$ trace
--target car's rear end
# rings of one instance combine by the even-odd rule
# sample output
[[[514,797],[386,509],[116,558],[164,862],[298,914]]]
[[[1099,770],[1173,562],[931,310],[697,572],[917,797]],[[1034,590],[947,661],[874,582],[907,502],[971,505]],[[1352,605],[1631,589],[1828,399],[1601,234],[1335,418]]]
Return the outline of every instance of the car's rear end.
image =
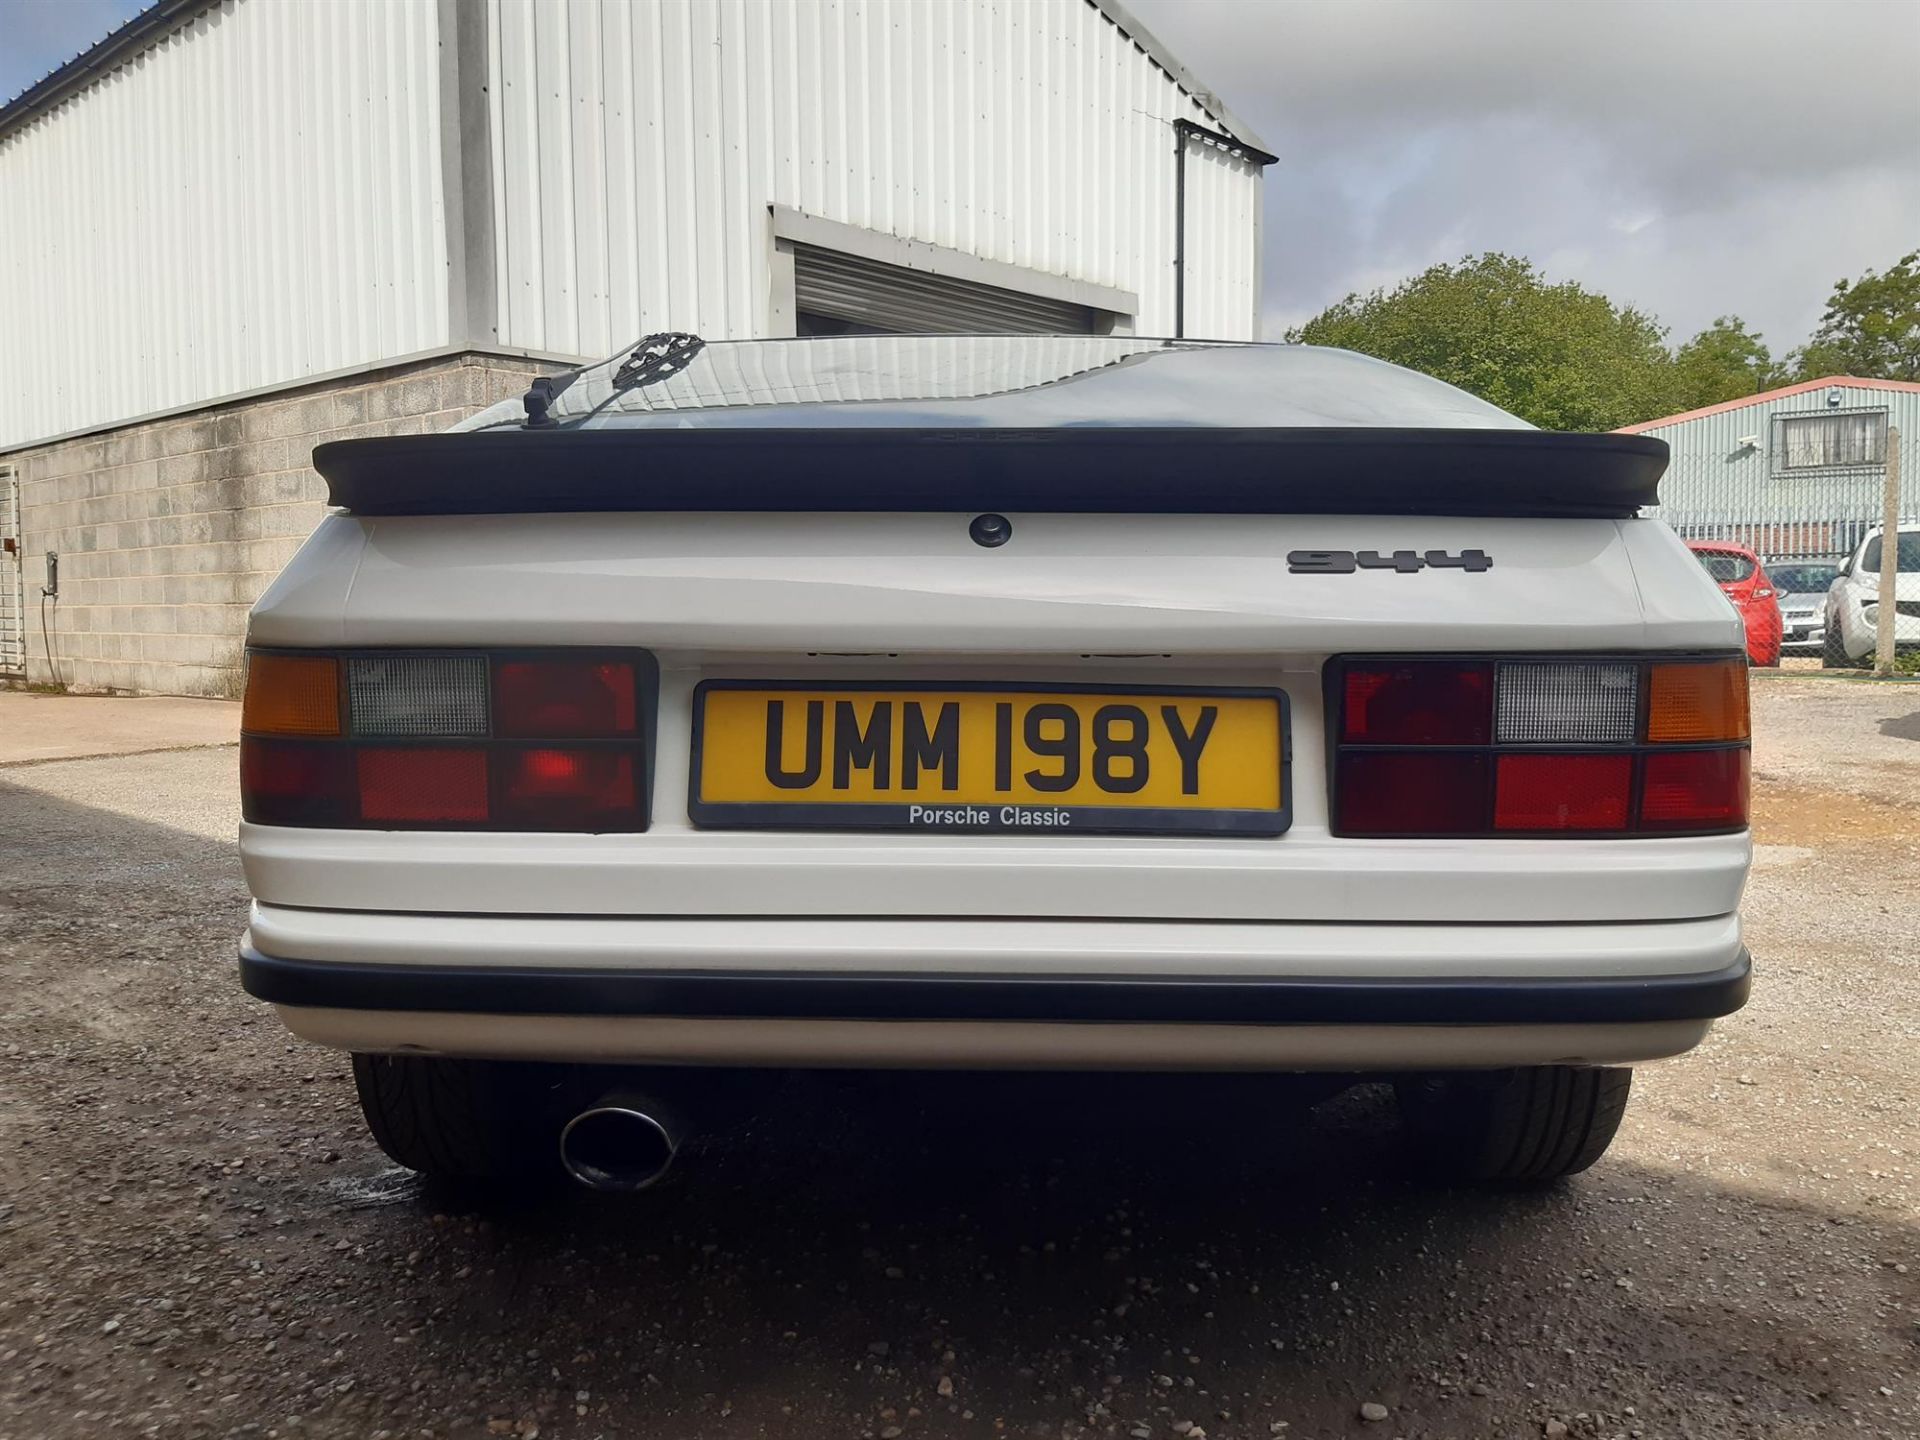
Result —
[[[1717,582],[1742,619],[1746,652],[1751,664],[1768,667],[1779,664],[1784,630],[1778,591],[1758,557],[1750,549],[1729,542],[1694,541],[1689,544],[1704,569]]]
[[[1764,561],[1764,568],[1776,588],[1782,631],[1782,654],[1820,654],[1825,642],[1825,610],[1827,594],[1839,572],[1839,564],[1832,562],[1789,559]]]
[[[246,982],[302,1036],[364,1055],[600,1065],[1320,1070],[1400,1075],[1429,1122],[1451,1071],[1499,1077],[1505,1110],[1562,1116],[1556,1138],[1481,1169],[1530,1176],[1579,1168],[1617,1120],[1618,1067],[1683,1052],[1745,997],[1747,962],[1736,912],[1748,860],[1746,679],[1738,625],[1671,531],[1631,514],[1660,457],[1636,437],[1544,437],[1448,389],[1351,357],[1269,348],[950,340],[709,347],[652,384],[578,383],[539,427],[490,429],[321,457],[343,502],[254,612],[244,763],[246,872],[257,901],[242,957]],[[396,1082],[424,1061],[361,1060],[362,1099],[393,1149]],[[1244,412],[1332,423],[1200,424],[1225,395]]]

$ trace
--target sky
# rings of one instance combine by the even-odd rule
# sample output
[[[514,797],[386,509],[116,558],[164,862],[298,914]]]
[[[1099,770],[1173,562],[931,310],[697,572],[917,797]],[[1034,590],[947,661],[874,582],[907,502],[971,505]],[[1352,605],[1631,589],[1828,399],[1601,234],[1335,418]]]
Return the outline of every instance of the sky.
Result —
[[[10,99],[55,68],[82,52],[144,7],[145,0],[0,0],[0,99]]]
[[[1836,279],[1884,268],[1920,243],[1920,0],[1138,0],[1125,5],[1281,157],[1265,181],[1264,323],[1273,338],[1348,293],[1389,285],[1432,264],[1491,249],[1529,256],[1554,280],[1571,279],[1655,315],[1681,341],[1724,313],[1742,315],[1780,353],[1805,341]]]
[[[1264,325],[1272,338],[1350,292],[1387,286],[1432,264],[1491,249],[1529,256],[1553,279],[1572,279],[1654,314],[1682,340],[1724,313],[1743,316],[1781,353],[1807,339],[1835,280],[1882,268],[1920,245],[1920,0],[1126,0],[1127,7],[1280,156],[1265,183]],[[142,8],[138,0],[0,0],[0,95],[11,96]]]

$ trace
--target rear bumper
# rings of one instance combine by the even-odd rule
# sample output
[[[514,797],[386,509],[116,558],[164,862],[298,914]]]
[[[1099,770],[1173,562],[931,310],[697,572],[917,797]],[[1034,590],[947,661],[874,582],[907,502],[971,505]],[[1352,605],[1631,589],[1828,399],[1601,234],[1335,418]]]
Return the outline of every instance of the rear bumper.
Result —
[[[1288,931],[1318,921],[1351,935],[1357,919],[1420,929],[1584,922],[1613,926],[1731,914],[1738,905],[1752,855],[1749,834],[1618,839],[1351,840],[1327,834],[1323,772],[1301,763],[1294,774],[1295,823],[1284,840],[1081,836],[1068,843],[1020,836],[691,831],[661,813],[646,835],[609,835],[309,830],[242,823],[239,844],[250,892],[275,913],[388,917],[485,914],[503,927],[515,917],[549,927],[555,914],[630,922],[634,915],[753,927],[757,916],[837,923],[840,916],[892,918],[932,931],[924,917],[1022,916],[1049,923],[1078,923],[1085,916],[1152,924],[1192,916]],[[683,795],[688,777],[677,765],[691,738],[662,734],[656,797]],[[1307,726],[1315,701],[1294,689],[1294,753],[1310,753],[1323,737]]]
[[[620,1017],[1278,1025],[1387,1025],[1614,1024],[1720,1018],[1744,1005],[1751,982],[1747,952],[1725,967],[1700,974],[1598,978],[1434,978],[1401,977],[1175,978],[791,972],[412,967],[304,961],[269,957],[243,945],[240,956],[241,981],[250,994],[277,1005],[398,1012]]]
[[[611,920],[332,915],[258,907],[240,956],[242,983],[302,1036],[337,1048],[636,1063],[1382,1069],[1560,1063],[1627,1063],[1683,1052],[1747,999],[1750,966],[1735,917],[1631,926],[1338,926],[1112,922]]]

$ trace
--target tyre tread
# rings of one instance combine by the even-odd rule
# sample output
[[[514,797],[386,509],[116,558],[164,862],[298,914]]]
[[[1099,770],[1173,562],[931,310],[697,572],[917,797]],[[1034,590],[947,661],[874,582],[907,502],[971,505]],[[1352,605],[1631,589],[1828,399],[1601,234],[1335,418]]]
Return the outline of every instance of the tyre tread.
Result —
[[[492,1062],[413,1056],[354,1054],[353,1067],[357,1093],[368,1128],[380,1149],[398,1164],[430,1176],[469,1181],[509,1178],[524,1165],[527,1122],[526,1088],[512,1067]]]
[[[1409,1087],[1401,1087],[1403,1110],[1434,1165],[1457,1179],[1510,1184],[1544,1184],[1588,1169],[1606,1150],[1621,1123],[1631,1088],[1630,1069],[1545,1066],[1517,1070],[1494,1077],[1468,1076],[1441,1082],[1439,1098],[1413,1103]]]

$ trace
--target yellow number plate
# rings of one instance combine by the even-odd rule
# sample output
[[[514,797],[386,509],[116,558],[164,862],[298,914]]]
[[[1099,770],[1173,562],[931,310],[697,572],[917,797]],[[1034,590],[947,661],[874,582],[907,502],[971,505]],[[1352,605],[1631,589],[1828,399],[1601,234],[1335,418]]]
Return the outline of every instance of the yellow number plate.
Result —
[[[697,688],[689,810],[695,824],[718,827],[897,828],[928,832],[972,831],[1280,834],[1290,822],[1286,700],[1279,690],[902,687],[807,687],[711,680]]]

